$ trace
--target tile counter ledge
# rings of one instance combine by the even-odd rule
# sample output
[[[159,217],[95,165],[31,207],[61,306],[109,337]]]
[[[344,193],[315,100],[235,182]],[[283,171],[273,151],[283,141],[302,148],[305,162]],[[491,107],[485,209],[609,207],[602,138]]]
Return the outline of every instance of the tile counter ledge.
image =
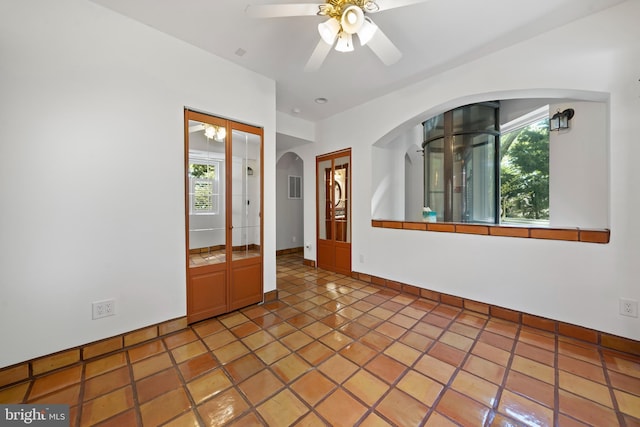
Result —
[[[508,237],[543,239],[605,244],[609,243],[610,235],[610,229],[554,228],[532,227],[501,225],[495,225],[464,223],[446,223],[418,222],[375,219],[371,221],[372,227],[383,228],[455,233]]]

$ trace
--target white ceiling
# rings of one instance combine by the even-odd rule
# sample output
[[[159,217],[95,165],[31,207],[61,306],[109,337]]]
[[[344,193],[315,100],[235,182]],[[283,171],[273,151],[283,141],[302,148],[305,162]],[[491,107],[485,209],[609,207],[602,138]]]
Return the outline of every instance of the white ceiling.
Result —
[[[323,1],[283,0],[90,0],[275,80],[277,87],[277,110],[312,121],[320,120],[412,83],[552,29],[574,20],[622,2],[624,0],[434,0],[369,15],[403,53],[399,62],[387,67],[367,48],[354,41],[355,52],[341,53],[332,50],[322,67],[316,72],[305,72],[304,67],[319,39],[316,25],[327,18],[317,16],[259,19],[247,17],[244,10],[248,4],[319,3]],[[328,103],[320,105],[314,102],[317,97],[328,98]],[[236,54],[238,48],[247,52],[242,56]],[[390,4],[396,0],[378,0]]]

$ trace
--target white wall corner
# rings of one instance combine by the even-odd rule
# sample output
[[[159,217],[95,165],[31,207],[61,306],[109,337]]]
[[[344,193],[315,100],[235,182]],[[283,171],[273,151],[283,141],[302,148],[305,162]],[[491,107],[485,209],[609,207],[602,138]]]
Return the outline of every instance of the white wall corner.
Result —
[[[278,111],[276,113],[276,132],[281,135],[285,135],[307,141],[312,142],[316,141],[316,126],[314,122],[303,119]]]

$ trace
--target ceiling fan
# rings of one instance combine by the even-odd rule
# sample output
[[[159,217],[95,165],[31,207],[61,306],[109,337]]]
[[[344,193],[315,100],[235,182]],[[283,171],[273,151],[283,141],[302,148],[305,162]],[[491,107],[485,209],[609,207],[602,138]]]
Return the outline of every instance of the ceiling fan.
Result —
[[[368,15],[396,8],[424,2],[429,0],[328,0],[321,4],[289,4],[249,5],[246,10],[247,15],[258,18],[266,18],[319,15],[329,18],[317,26],[321,39],[312,54],[305,67],[305,71],[314,71],[320,68],[331,49],[335,44],[335,50],[342,52],[350,52],[354,50],[353,39],[354,34],[358,36],[361,46],[368,46],[386,66],[393,64],[401,58],[402,53],[370,18]]]

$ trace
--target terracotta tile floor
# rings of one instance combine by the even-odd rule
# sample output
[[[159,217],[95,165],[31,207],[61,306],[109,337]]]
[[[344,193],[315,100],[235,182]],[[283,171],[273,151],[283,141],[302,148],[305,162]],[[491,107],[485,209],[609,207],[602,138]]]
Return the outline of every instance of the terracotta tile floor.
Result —
[[[222,425],[251,426],[354,426],[535,426],[640,426],[640,359],[555,335],[372,286],[350,278],[303,266],[300,256],[288,255],[278,258],[278,287],[281,300],[248,308],[194,325],[178,333],[96,360],[39,377],[33,381],[0,390],[0,403],[37,402],[71,404],[72,425],[133,426],[217,426]]]

